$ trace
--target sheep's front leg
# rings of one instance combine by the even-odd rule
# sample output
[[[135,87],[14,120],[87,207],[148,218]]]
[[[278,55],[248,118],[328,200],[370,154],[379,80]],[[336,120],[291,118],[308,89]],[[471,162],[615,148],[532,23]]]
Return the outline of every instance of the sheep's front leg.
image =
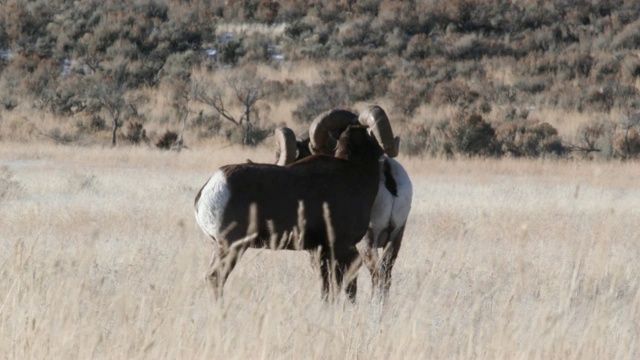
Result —
[[[352,246],[351,248],[340,251],[337,257],[332,257],[330,251],[321,251],[318,259],[322,280],[322,299],[325,301],[333,301],[338,294],[343,282],[346,282],[345,291],[350,301],[354,302],[357,294],[357,272],[361,264],[361,260],[360,255],[356,247]]]
[[[353,246],[339,259],[337,261],[336,282],[339,287],[344,282],[346,281],[345,292],[352,303],[355,302],[357,293],[357,274],[362,262],[361,258],[355,246]]]
[[[335,272],[330,254],[324,251],[322,251],[318,260],[322,281],[322,289],[321,296],[323,301],[327,301],[331,298],[332,300],[334,296],[334,291],[335,279],[333,275]]]

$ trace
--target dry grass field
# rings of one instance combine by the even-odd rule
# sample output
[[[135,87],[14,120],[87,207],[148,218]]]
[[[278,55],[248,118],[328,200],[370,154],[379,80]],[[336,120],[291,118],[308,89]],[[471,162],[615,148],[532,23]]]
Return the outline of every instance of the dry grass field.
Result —
[[[503,160],[454,160],[401,158],[415,185],[413,207],[389,298],[384,308],[370,302],[369,274],[361,268],[358,303],[322,304],[318,282],[306,253],[249,250],[230,277],[223,301],[214,302],[203,277],[210,255],[210,244],[195,223],[192,206],[194,195],[218,165],[246,160],[272,161],[271,150],[200,146],[178,153],[144,148],[60,147],[55,145],[0,143],[0,352],[3,358],[73,358],[340,359],[433,359],[441,358],[518,359],[638,359],[640,355],[640,167],[637,163]]]

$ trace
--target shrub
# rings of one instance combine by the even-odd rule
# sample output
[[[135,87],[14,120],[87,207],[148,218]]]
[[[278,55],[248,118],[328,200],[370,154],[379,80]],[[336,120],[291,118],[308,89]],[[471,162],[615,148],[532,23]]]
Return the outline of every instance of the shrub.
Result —
[[[614,157],[620,158],[624,160],[633,159],[637,159],[640,155],[640,130],[633,128],[629,129],[626,129],[615,134],[613,141],[614,153]]]
[[[390,32],[387,32],[384,36],[384,41],[386,45],[386,51],[392,54],[397,55],[401,55],[403,51],[407,48],[408,40],[408,35],[397,27]]]
[[[94,114],[89,117],[79,119],[76,123],[76,127],[79,133],[94,133],[107,130],[106,122],[105,122],[104,118],[96,114]]]
[[[452,140],[453,148],[457,153],[472,156],[478,155],[481,156],[497,156],[501,155],[501,150],[497,140],[495,131],[491,125],[483,119],[481,115],[477,114],[466,115],[462,114],[455,118],[450,129],[449,135]]]
[[[624,109],[634,106],[637,94],[635,86],[621,84],[619,83],[606,83],[605,85],[600,87],[592,86],[589,89],[583,101],[584,101],[585,105],[597,111],[608,112],[615,106]]]
[[[420,105],[429,101],[430,97],[430,90],[427,83],[412,82],[402,78],[400,79],[394,79],[389,86],[387,95],[393,103],[394,109],[401,111],[402,114],[406,116],[412,116]]]
[[[268,24],[272,24],[276,19],[280,6],[278,2],[270,0],[261,0],[258,5],[256,17],[260,21]]]
[[[284,23],[294,21],[300,18],[306,14],[309,6],[306,1],[298,0],[288,0],[290,1],[280,2],[279,9],[278,7],[277,21]]]
[[[503,84],[498,84],[494,86],[483,90],[483,98],[489,101],[498,105],[511,105],[515,103],[517,99],[517,91],[515,86],[511,86]]]
[[[450,119],[443,119],[436,122],[429,130],[429,135],[427,143],[427,150],[430,156],[444,156],[449,157],[454,155],[453,145],[449,134],[451,123]]]
[[[264,62],[269,60],[270,53],[269,46],[272,41],[267,36],[260,34],[255,34],[251,36],[244,38],[242,42],[243,46],[243,55],[242,57],[243,63],[254,62]]]
[[[458,105],[462,107],[465,107],[475,102],[479,98],[480,94],[474,90],[470,89],[468,85],[461,81],[453,81],[451,82],[443,82],[436,85],[433,96],[433,100],[436,104],[447,105]]]
[[[80,135],[74,134],[64,131],[58,127],[41,134],[51,139],[55,143],[61,145],[69,144],[78,140]]]
[[[462,36],[445,48],[445,54],[452,60],[464,60],[473,59],[478,60],[485,56],[511,55],[512,51],[499,41],[485,39],[474,33]]]
[[[306,22],[302,21],[294,21],[296,22],[289,23],[286,27],[284,32],[287,37],[294,39],[301,37],[306,37],[304,36],[310,34],[314,32],[314,27],[310,24]]]
[[[434,54],[437,49],[432,42],[430,37],[426,34],[421,33],[415,35],[408,41],[404,55],[406,57],[413,60],[426,58]]]
[[[12,111],[18,104],[18,93],[20,89],[20,72],[8,70],[1,74],[0,81],[0,104],[3,110]]]
[[[597,111],[606,112],[610,111],[614,104],[615,98],[615,93],[614,86],[596,87],[592,86],[587,92],[584,101],[586,105]]]
[[[430,131],[427,127],[423,125],[410,127],[406,134],[401,137],[401,152],[408,156],[414,156],[423,155],[427,149],[428,145],[428,141],[430,136]]]
[[[154,143],[157,148],[164,150],[168,150],[172,149],[176,147],[182,146],[182,140],[177,133],[169,130],[166,130],[164,134],[159,137]]]
[[[210,115],[204,115],[201,110],[198,115],[191,120],[192,127],[196,129],[198,138],[207,138],[220,135],[220,132],[223,126],[223,122],[220,118],[220,115],[217,113]]]
[[[352,1],[329,1],[325,2],[321,2],[315,6],[322,6],[319,10],[317,16],[321,19],[323,23],[331,23],[333,22],[340,23],[344,22],[351,12]],[[307,18],[309,15],[307,13]]]
[[[146,131],[144,128],[142,123],[134,121],[128,121],[126,126],[124,132],[123,136],[125,140],[132,144],[138,145],[141,142],[148,142],[149,140],[146,135]]]
[[[551,79],[544,77],[534,77],[532,78],[524,78],[520,80],[516,83],[516,87],[520,90],[531,94],[542,93],[546,88],[549,83],[551,83]]]
[[[415,33],[419,31],[419,20],[415,10],[415,3],[410,1],[383,0],[379,5],[377,16],[373,23],[374,30],[381,33],[387,33],[391,31],[395,28],[399,28],[406,32]]]
[[[370,25],[371,19],[364,16],[362,17],[347,23],[339,27],[337,37],[338,43],[343,47],[351,47],[365,44],[368,37],[371,33]]]
[[[235,65],[244,54],[245,52],[242,46],[241,40],[232,39],[228,41],[219,45],[218,49],[219,53],[219,57],[218,58],[221,63],[229,65]]]
[[[433,82],[427,79],[427,69],[421,64],[413,64],[409,66],[399,66],[392,77],[389,84],[386,95],[392,102],[396,110],[401,110],[403,115],[411,117],[417,108],[422,104],[427,103],[431,100],[433,92]]]
[[[640,42],[640,20],[636,20],[635,22],[629,24],[620,32],[613,38],[612,47],[616,49],[626,48],[629,49],[637,49]]]
[[[298,122],[302,124],[308,124],[319,114],[327,110],[339,107],[344,107],[351,103],[348,84],[344,79],[334,79],[330,80],[326,79],[324,82],[310,86],[304,85],[301,90],[304,95],[304,100],[296,108],[292,113],[292,117]]]
[[[0,99],[0,103],[4,109],[8,111],[12,111],[18,104],[18,102],[16,98],[12,96],[4,93]]]
[[[0,200],[7,200],[14,199],[20,195],[23,191],[23,187],[18,181],[14,179],[14,172],[7,166],[2,166],[0,169]]]
[[[245,124],[241,126],[229,126],[229,124],[225,124],[221,131],[221,136],[225,138],[229,142],[233,144],[243,145],[256,146],[263,142],[273,134],[275,127],[271,125],[267,126],[259,126],[253,125],[247,128]]]
[[[392,73],[380,56],[373,54],[366,56],[360,60],[351,61],[344,70],[343,76],[350,81],[350,92],[351,98],[355,101],[362,101],[367,100],[375,96],[383,96],[387,91],[387,87]]]
[[[496,137],[496,130],[478,114],[468,114],[465,112],[460,112],[451,120],[446,119],[438,122],[432,129],[429,141],[429,150],[432,155],[443,155],[484,156],[497,157],[502,155],[501,147]]]
[[[626,117],[623,123],[617,127],[617,131],[614,133],[612,141],[613,145],[614,157],[620,158],[625,160],[630,159],[637,159],[640,155],[640,114],[631,114]]]
[[[251,130],[244,136],[248,136],[248,141],[245,142],[254,146],[258,145],[266,140],[270,136],[272,136],[275,130],[275,126],[270,125],[268,126],[252,126]]]
[[[585,77],[589,76],[594,63],[594,58],[589,54],[578,54],[574,59],[574,66],[579,74]]]
[[[53,113],[59,115],[64,115],[69,116],[78,113],[86,108],[85,96],[89,85],[81,76],[71,76],[61,80],[57,85],[54,96],[51,100],[50,104],[50,108]]]
[[[606,53],[601,55],[595,60],[594,69],[600,81],[604,79],[608,76],[617,74],[621,68],[621,63],[618,56]]]
[[[632,81],[639,77],[640,77],[640,60],[637,56],[633,55],[634,56],[627,56],[622,63],[622,67],[621,68],[622,72],[621,73],[624,79],[628,81]]]
[[[189,81],[191,76],[191,69],[197,64],[199,58],[195,52],[190,50],[180,53],[174,53],[167,57],[165,64],[162,70],[163,77],[170,81]]]
[[[608,159],[612,158],[614,154],[613,143],[613,135],[616,129],[616,125],[609,121],[601,119],[599,120],[593,121],[580,125],[576,133],[575,138],[576,143],[569,146],[569,150],[582,153],[585,157],[593,159],[596,156],[602,159]]]
[[[302,89],[306,89],[306,84],[302,80],[298,80],[294,81],[290,79],[286,79],[282,81],[274,80],[268,80],[264,83],[266,87],[271,90],[269,94],[269,101],[276,103],[276,104],[284,100],[288,100],[295,99],[299,98],[302,93]]]
[[[374,15],[378,12],[379,7],[382,0],[361,0],[359,1],[355,1],[353,5],[350,5],[350,10],[355,12],[359,14]]]
[[[502,123],[498,128],[497,136],[502,148],[502,152],[515,157],[528,157],[533,158],[552,154],[558,156],[566,154],[567,150],[559,137],[556,129],[548,123],[541,123],[535,120],[517,123],[513,122]]]

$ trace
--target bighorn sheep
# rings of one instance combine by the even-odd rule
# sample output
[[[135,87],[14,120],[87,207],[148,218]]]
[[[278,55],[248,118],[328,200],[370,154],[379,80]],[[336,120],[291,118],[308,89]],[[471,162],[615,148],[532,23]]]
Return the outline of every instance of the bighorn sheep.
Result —
[[[327,299],[332,281],[341,286],[344,276],[351,265],[359,261],[359,255],[356,245],[367,232],[372,207],[378,190],[379,174],[379,159],[384,153],[377,141],[361,126],[349,126],[340,136],[335,156],[317,154],[286,166],[249,163],[222,166],[202,188],[195,198],[195,214],[197,223],[212,240],[215,248],[207,276],[217,296],[221,295],[224,284],[239,257],[247,247],[266,247],[278,249],[301,249],[313,251],[319,249],[323,297]],[[315,149],[326,146],[313,139],[326,139],[320,132],[343,126],[341,122],[327,119],[319,125],[311,141]],[[357,285],[355,276],[348,281],[345,290],[351,300],[355,300]]]
[[[410,211],[412,198],[412,184],[403,166],[391,157],[397,156],[399,147],[399,138],[394,138],[391,129],[388,118],[383,109],[378,106],[369,106],[359,116],[348,111],[342,110],[332,110],[322,113],[312,122],[311,129],[317,128],[326,122],[327,118],[349,119],[367,126],[384,147],[386,155],[380,159],[380,178],[379,189],[372,210],[369,228],[365,237],[359,245],[362,256],[372,278],[373,291],[379,291],[383,296],[387,296],[391,283],[391,273],[400,249],[407,219]],[[301,141],[296,141],[292,130],[285,128],[278,128],[276,132],[276,143],[279,149],[284,149],[277,153],[278,158],[277,165],[287,164],[304,157],[304,153],[300,151]],[[323,136],[330,136],[320,142],[326,146],[319,150],[324,153],[332,154],[331,137],[337,137],[336,130],[344,130],[344,126],[331,132],[322,132]],[[383,249],[381,259],[378,254],[378,247]],[[298,148],[297,157],[295,152]]]

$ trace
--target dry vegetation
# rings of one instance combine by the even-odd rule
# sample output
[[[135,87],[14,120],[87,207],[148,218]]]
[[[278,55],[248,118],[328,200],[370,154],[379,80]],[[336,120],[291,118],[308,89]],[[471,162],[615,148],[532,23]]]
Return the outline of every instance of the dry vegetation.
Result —
[[[222,1],[117,0],[103,1],[0,0],[0,354],[7,358],[444,358],[635,359],[640,357],[640,236],[638,230],[640,169],[635,161],[640,155],[640,61],[638,57],[640,5],[630,0],[492,0]],[[307,253],[250,250],[230,277],[223,302],[214,302],[203,277],[212,250],[193,218],[192,202],[197,191],[218,165],[250,160],[273,162],[273,150],[265,146],[274,127],[286,124],[301,133],[315,115],[334,106],[356,110],[372,102],[384,106],[402,140],[401,160],[414,182],[414,203],[386,308],[369,303],[369,275],[362,268],[358,303],[322,304]],[[259,99],[249,107],[242,103],[254,92]],[[160,152],[156,148],[186,150]]]
[[[406,136],[402,151],[409,156],[569,157],[607,159],[637,159],[640,155],[640,60],[637,55],[640,42],[640,7],[635,0],[452,0],[447,2],[428,0],[343,0],[321,1],[283,0],[176,1],[164,0],[88,0],[77,3],[60,0],[10,0],[0,3],[0,139],[52,142],[77,145],[118,143],[124,145],[141,142],[141,138],[128,132],[128,124],[140,124],[148,137],[144,142],[165,149],[211,140],[257,145],[280,124],[303,129],[318,113],[337,106],[358,112],[365,104],[380,103],[392,117],[396,130]],[[178,135],[169,143],[161,140],[167,132]]]
[[[357,303],[322,304],[307,254],[292,252],[249,251],[228,281],[224,301],[213,302],[202,276],[209,259],[210,246],[193,219],[192,201],[195,194],[217,165],[246,160],[271,161],[271,152],[259,147],[255,149],[205,147],[179,152],[159,152],[149,148],[105,148],[5,143],[0,146],[0,293],[0,352],[7,358],[359,358],[489,358],[634,359],[640,357],[640,244],[638,232],[640,168],[635,163],[532,160],[457,160],[401,158],[415,183],[414,203],[387,306],[383,309],[369,303],[369,278],[364,268],[360,274],[361,289]]]

